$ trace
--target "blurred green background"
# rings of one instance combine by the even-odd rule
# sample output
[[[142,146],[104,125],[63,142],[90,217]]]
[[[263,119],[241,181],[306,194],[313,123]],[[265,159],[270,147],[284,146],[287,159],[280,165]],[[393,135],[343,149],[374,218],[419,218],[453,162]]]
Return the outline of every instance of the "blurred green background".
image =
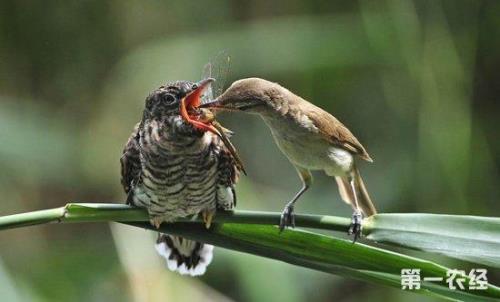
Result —
[[[146,95],[164,82],[177,79],[199,80],[203,65],[224,49],[231,57],[230,73],[226,77],[226,86],[238,78],[257,76],[278,82],[335,115],[348,126],[368,150],[376,162],[360,167],[372,196],[381,212],[422,212],[500,216],[500,142],[498,134],[500,106],[500,1],[420,1],[398,0],[376,1],[114,1],[0,1],[0,191],[2,195],[0,215],[59,206],[69,202],[120,202],[124,200],[119,181],[119,156],[135,123],[139,120]],[[153,249],[154,233],[114,224],[78,224],[44,226],[0,232],[0,295],[2,301],[267,301],[435,301],[415,294],[337,277],[249,255],[218,249],[208,272],[201,278],[184,278],[168,271]],[[301,184],[293,168],[279,152],[265,126],[256,116],[220,116],[223,124],[237,133],[234,139],[250,174],[239,183],[239,209],[279,211]],[[340,201],[334,181],[321,174],[315,174],[315,185],[298,204],[297,212],[350,216],[352,210]],[[438,262],[463,270],[475,266],[437,258]],[[489,270],[490,280],[499,280],[497,271]]]

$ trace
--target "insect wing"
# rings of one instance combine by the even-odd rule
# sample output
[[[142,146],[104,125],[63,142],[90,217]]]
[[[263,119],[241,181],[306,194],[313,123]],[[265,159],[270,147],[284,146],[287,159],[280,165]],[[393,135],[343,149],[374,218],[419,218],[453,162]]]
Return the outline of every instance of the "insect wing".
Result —
[[[231,61],[229,56],[226,51],[221,51],[204,66],[202,73],[202,79],[210,78],[214,78],[216,81],[207,89],[202,97],[202,103],[205,103],[216,98],[218,96],[223,92],[225,84],[228,78],[230,69],[230,65]]]

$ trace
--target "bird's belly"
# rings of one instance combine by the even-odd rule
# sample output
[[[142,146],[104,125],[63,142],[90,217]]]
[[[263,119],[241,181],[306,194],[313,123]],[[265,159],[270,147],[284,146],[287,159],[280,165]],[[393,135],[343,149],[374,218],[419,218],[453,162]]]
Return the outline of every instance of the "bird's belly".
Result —
[[[290,136],[285,133],[273,133],[275,140],[280,149],[294,165],[311,170],[324,170],[328,175],[335,176],[341,176],[346,174],[352,168],[353,158],[349,152],[339,147],[334,146],[328,142],[310,133],[306,133],[302,135],[298,135]]]
[[[287,139],[277,139],[276,141],[278,145],[281,150],[288,158],[291,162],[299,166],[310,169],[321,169],[326,163],[325,152],[323,152],[324,149],[318,146],[317,142],[300,140],[296,141],[291,140]]]
[[[178,194],[175,196],[169,196],[163,192],[167,190],[166,188],[160,188],[152,190],[143,186],[136,186],[134,193],[134,204],[142,207],[146,207],[151,216],[162,216],[164,221],[171,222],[178,218],[196,215],[205,210],[214,210],[216,207],[216,195],[215,190],[205,191],[186,189],[182,194]]]
[[[196,215],[205,210],[215,210],[217,203],[217,160],[215,156],[206,156],[204,161],[200,163],[200,157],[189,158],[185,157],[177,166],[166,169],[151,169],[143,168],[141,178],[141,182],[134,190],[134,204],[138,206],[147,208],[150,215],[162,217],[164,221],[171,222],[178,218]]]

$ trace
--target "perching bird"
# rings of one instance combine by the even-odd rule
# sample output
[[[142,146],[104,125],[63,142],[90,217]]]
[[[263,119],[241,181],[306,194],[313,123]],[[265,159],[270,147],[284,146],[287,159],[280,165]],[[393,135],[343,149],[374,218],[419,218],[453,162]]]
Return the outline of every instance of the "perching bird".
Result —
[[[202,107],[224,110],[233,110],[260,115],[269,127],[278,146],[296,168],[303,184],[302,188],[287,204],[281,216],[280,231],[289,226],[294,226],[294,205],[299,198],[312,184],[311,170],[323,170],[327,175],[335,177],[342,199],[353,207],[354,211],[349,234],[354,234],[354,241],[360,236],[362,218],[375,214],[376,210],[370,198],[356,166],[356,157],[371,162],[372,160],[365,149],[351,132],[331,114],[301,98],[278,84],[257,78],[249,78],[234,82],[226,91],[212,102],[205,103]]]
[[[208,228],[217,208],[228,210],[232,209],[236,202],[234,186],[239,174],[235,161],[219,137],[214,133],[196,128],[181,116],[180,107],[181,101],[187,98],[197,98],[210,84],[212,78],[196,83],[181,81],[175,82],[159,87],[146,98],[142,119],[137,125],[125,146],[121,160],[122,185],[128,195],[127,203],[139,207],[146,208],[149,212],[151,223],[157,227],[163,222],[172,222],[179,218],[202,214]],[[166,259],[168,268],[173,271],[194,276],[203,274],[211,261],[213,246],[175,236],[160,233],[156,245],[157,252]]]

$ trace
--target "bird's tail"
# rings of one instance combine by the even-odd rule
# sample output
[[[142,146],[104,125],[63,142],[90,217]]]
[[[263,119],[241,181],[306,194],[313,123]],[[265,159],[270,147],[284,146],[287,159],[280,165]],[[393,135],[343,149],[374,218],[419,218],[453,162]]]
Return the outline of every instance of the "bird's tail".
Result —
[[[354,185],[356,189],[358,204],[361,210],[365,217],[371,216],[377,213],[377,211],[374,206],[368,193],[363,181],[357,168],[355,166],[353,170]],[[355,204],[354,199],[354,193],[347,177],[339,177],[335,177],[335,178],[338,185],[340,194],[342,199],[347,203],[354,207]]]
[[[214,246],[186,239],[182,237],[175,236],[159,233],[159,235],[155,246],[158,253],[166,259],[167,267],[172,271],[178,272],[182,275],[198,276],[204,274],[213,257],[213,247]]]

